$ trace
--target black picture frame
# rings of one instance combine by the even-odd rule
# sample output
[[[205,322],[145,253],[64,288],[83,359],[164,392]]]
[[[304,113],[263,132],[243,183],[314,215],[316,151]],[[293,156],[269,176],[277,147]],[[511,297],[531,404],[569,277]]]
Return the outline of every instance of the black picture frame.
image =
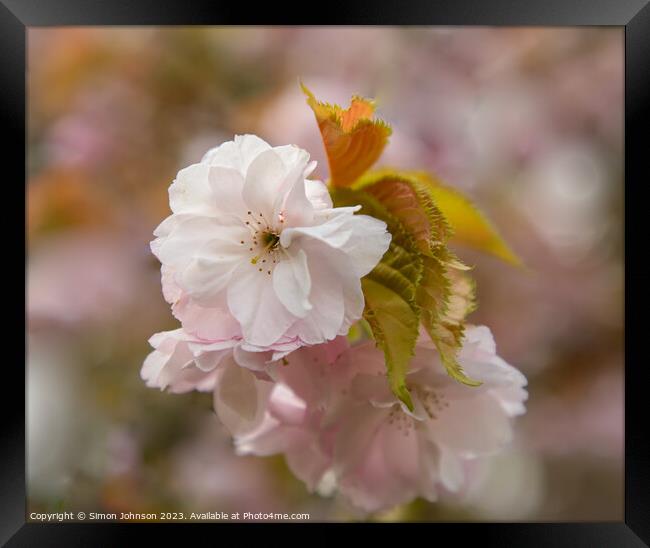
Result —
[[[2,215],[4,250],[21,257],[26,251],[25,231],[21,239],[17,226],[26,213],[16,205],[25,194],[18,181],[25,183],[26,47],[26,27],[92,25],[353,24],[358,25],[617,26],[625,28],[625,370],[625,517],[623,522],[594,523],[476,524],[427,524],[436,528],[431,543],[442,535],[452,539],[456,547],[473,541],[496,546],[567,546],[650,546],[650,452],[646,433],[648,370],[643,313],[647,311],[650,274],[645,257],[648,231],[643,221],[650,203],[642,195],[649,182],[645,163],[649,150],[645,137],[649,128],[650,78],[650,6],[646,0],[457,0],[444,2],[437,0],[388,1],[371,4],[354,1],[328,3],[326,9],[313,9],[318,19],[309,16],[306,4],[282,10],[275,3],[249,5],[215,0],[0,0],[0,126],[6,137],[2,158],[11,171],[3,170],[6,206]],[[17,336],[5,338],[4,389],[2,400],[2,444],[0,474],[0,540],[10,546],[125,546],[134,533],[143,534],[139,524],[26,524],[25,424],[24,375]],[[14,288],[21,282],[17,261],[7,259],[5,297],[19,294]],[[188,524],[167,525],[162,533],[169,539],[186,539]],[[8,326],[19,328],[21,298],[5,312]],[[152,529],[150,525],[145,532],[150,542]],[[381,525],[385,533],[395,527]],[[355,525],[331,524],[335,527],[349,527]],[[223,524],[227,527],[241,527],[235,524]],[[251,524],[253,530],[263,525]],[[304,528],[311,524],[294,525]]]

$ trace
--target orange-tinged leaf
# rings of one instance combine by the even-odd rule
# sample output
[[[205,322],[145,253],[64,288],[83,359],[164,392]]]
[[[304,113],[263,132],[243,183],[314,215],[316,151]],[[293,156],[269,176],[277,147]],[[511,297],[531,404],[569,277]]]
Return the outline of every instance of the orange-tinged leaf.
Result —
[[[429,194],[428,186],[417,178],[399,172],[387,170],[369,172],[352,187],[356,190],[362,190],[372,195],[380,201],[388,211],[401,221],[414,239],[420,251],[429,256],[434,248],[445,243],[449,234],[449,227],[444,217]]]
[[[334,186],[349,186],[368,170],[378,159],[387,143],[392,130],[385,122],[373,118],[375,106],[373,101],[356,96],[352,98],[350,107],[346,109],[336,105],[319,102],[307,87],[301,84],[301,88],[307,97],[307,102],[314,112],[322,137],[328,159],[330,171],[330,183]]]
[[[522,260],[510,249],[491,222],[487,218],[468,198],[458,191],[442,184],[436,179],[425,173],[417,173],[416,175],[429,186],[429,191],[435,203],[449,223],[453,230],[452,241],[473,247],[493,255],[515,266],[523,266]]]

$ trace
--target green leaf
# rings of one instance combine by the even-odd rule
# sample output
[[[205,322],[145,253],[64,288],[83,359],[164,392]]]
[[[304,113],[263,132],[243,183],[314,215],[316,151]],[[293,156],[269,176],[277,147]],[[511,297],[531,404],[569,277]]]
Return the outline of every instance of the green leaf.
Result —
[[[390,386],[394,394],[413,411],[413,406],[410,395],[405,383],[405,379],[410,360],[413,355],[418,333],[419,319],[410,304],[400,297],[399,293],[380,282],[376,281],[371,277],[366,277],[361,281],[366,303],[366,308],[364,315],[372,330],[377,346],[383,350],[387,367]]]
[[[453,229],[453,240],[461,244],[476,248],[503,260],[515,266],[523,266],[522,261],[509,247],[489,220],[464,194],[443,184],[436,178],[426,173],[420,172],[409,172],[408,175],[416,178],[426,186],[431,197]]]
[[[458,352],[462,345],[464,334],[465,319],[476,307],[474,281],[464,272],[465,268],[448,250],[440,249],[435,257],[423,257],[423,277],[417,293],[417,301],[421,309],[421,322],[439,351],[442,363],[451,377],[464,384],[471,386],[479,386],[480,382],[467,377],[457,359]]]
[[[421,323],[439,351],[442,363],[451,377],[466,385],[477,386],[482,383],[467,377],[457,359],[463,342],[466,318],[476,307],[474,282],[466,272],[468,268],[445,246],[453,231],[439,206],[440,194],[434,191],[433,183],[422,174],[384,170],[367,173],[348,189],[330,189],[336,206],[362,205],[361,213],[384,220],[392,237],[391,246],[378,265],[362,282],[366,304],[364,316],[370,326],[377,344],[384,352],[390,385],[394,393],[410,407],[411,402],[405,380],[411,358],[415,349]]]
[[[412,410],[413,406],[405,381],[409,365],[419,333],[420,311],[416,298],[417,290],[422,274],[422,256],[413,238],[400,220],[394,215],[373,195],[365,191],[340,188],[331,190],[333,201],[337,207],[356,205],[363,206],[359,212],[383,220],[392,236],[390,247],[376,267],[361,281],[365,299],[364,317],[370,326],[376,344],[384,353],[389,383],[396,396]]]
[[[369,173],[352,186],[357,190],[362,190],[374,196],[393,215],[400,220],[415,241],[420,252],[426,255],[431,255],[433,248],[444,244],[450,235],[450,228],[446,220],[432,198],[427,184],[410,175],[388,170],[382,170]]]
[[[469,269],[448,250],[445,245],[452,231],[436,203],[429,184],[413,174],[384,170],[368,173],[352,187],[357,190],[362,190],[372,195],[407,229],[415,241],[422,260],[423,272],[416,291],[416,303],[419,307],[421,322],[438,349],[442,361],[450,376],[466,385],[475,386],[481,384],[466,376],[457,360],[457,355],[463,342],[465,317],[474,309],[474,286],[470,277],[460,272]]]

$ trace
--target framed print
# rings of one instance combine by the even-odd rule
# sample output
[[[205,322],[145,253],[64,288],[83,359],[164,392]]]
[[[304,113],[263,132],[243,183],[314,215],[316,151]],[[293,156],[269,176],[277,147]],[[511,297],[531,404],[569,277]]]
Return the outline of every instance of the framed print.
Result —
[[[4,405],[1,538],[8,546],[121,545],[152,524],[165,524],[164,534],[185,539],[190,524],[235,527],[383,527],[432,527],[452,538],[504,546],[642,546],[650,543],[648,453],[644,424],[647,377],[644,348],[646,286],[643,166],[646,155],[650,14],[647,2],[439,3],[386,4],[369,12],[355,2],[327,12],[320,21],[260,8],[253,13],[212,2],[51,2],[2,0],[2,114],[6,136],[6,251],[25,256],[24,363],[9,350]],[[14,259],[7,256],[7,295],[14,296]],[[18,211],[12,201],[25,199],[24,218]],[[13,235],[24,220],[24,240]]]

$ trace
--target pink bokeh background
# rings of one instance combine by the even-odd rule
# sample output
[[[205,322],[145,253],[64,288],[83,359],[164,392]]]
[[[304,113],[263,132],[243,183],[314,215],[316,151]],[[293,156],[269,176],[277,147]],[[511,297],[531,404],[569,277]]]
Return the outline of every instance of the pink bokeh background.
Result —
[[[308,512],[317,520],[619,520],[623,513],[623,251],[622,240],[623,30],[614,28],[281,28],[104,28],[33,28],[28,30],[28,503],[30,510],[135,511],[233,511]],[[207,149],[239,133],[255,133],[274,145],[293,143],[307,149],[318,162],[317,175],[328,176],[318,129],[298,85],[299,77],[323,100],[345,104],[353,93],[376,97],[380,114],[395,130],[380,164],[429,170],[474,198],[529,267],[518,271],[478,252],[458,247],[459,256],[475,267],[480,308],[470,318],[493,329],[500,354],[529,377],[528,413],[517,423],[514,443],[506,453],[477,464],[473,486],[460,496],[433,504],[418,501],[384,514],[363,516],[337,497],[309,495],[280,458],[239,458],[212,413],[209,394],[170,395],[147,389],[138,377],[150,333],[175,327],[160,291],[159,266],[147,247],[154,228],[168,213],[167,188],[179,168],[198,160]]]

